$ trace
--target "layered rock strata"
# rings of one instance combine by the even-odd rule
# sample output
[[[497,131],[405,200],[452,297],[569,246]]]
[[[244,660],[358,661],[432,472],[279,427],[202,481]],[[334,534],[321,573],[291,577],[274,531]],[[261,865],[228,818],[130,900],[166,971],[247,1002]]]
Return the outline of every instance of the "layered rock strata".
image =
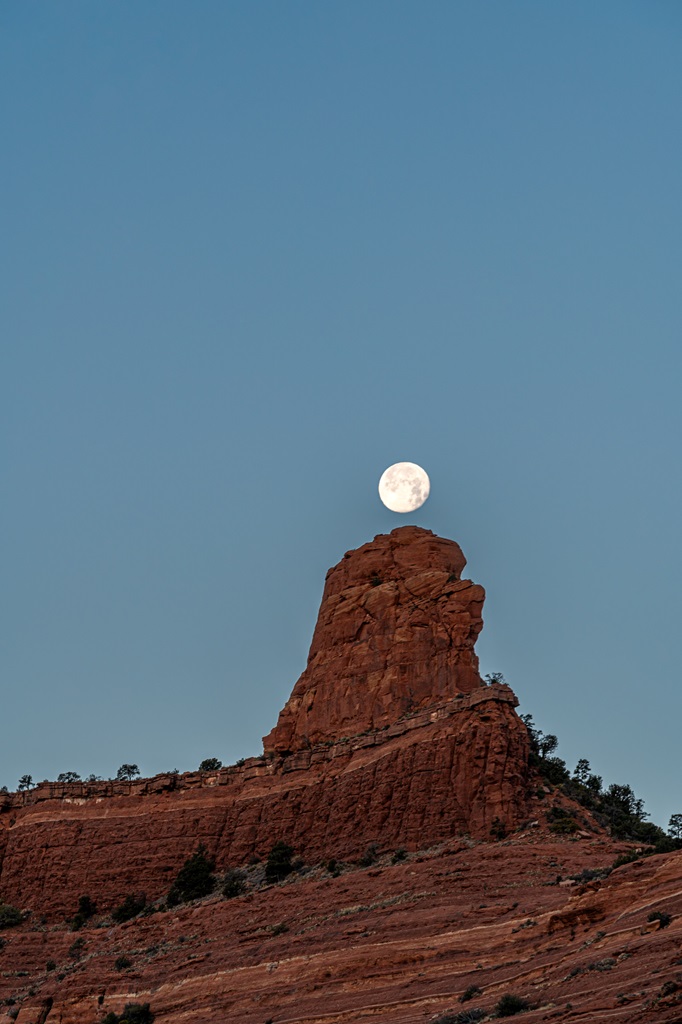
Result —
[[[488,839],[495,819],[511,830],[529,815],[528,733],[515,712],[516,698],[507,686],[485,686],[480,679],[473,644],[481,626],[482,588],[460,578],[465,560],[457,544],[408,526],[346,555],[329,573],[308,664],[260,757],[213,774],[159,777],[134,783],[45,784],[27,793],[0,796],[0,898],[53,919],[74,912],[79,896],[87,892],[106,911],[132,892],[144,891],[150,900],[164,894],[181,864],[201,841],[221,869],[265,854],[276,840],[285,839],[309,863],[331,858],[356,858],[372,842],[383,848],[425,849],[464,834]]]

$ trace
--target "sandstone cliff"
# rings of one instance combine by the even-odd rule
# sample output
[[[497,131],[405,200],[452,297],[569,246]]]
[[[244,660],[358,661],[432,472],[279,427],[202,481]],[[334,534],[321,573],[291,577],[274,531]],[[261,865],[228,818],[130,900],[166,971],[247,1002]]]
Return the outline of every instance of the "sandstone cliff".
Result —
[[[362,1024],[427,1024],[446,1011],[457,1012],[461,993],[476,986],[475,1006],[489,1012],[503,993],[512,992],[530,1000],[526,1021],[678,1022],[682,988],[680,944],[682,854],[648,858],[579,887],[566,875],[609,865],[625,845],[611,841],[583,808],[569,808],[582,825],[577,834],[559,838],[546,827],[553,811],[571,802],[531,775],[527,732],[515,712],[516,698],[507,686],[482,684],[473,645],[482,625],[483,588],[460,578],[465,561],[458,545],[409,526],[350,553],[329,573],[307,667],[265,743],[265,754],[220,771],[127,782],[43,784],[26,794],[0,794],[0,897],[27,912],[23,924],[0,933],[0,1004],[22,1024],[92,1024],[131,1001],[151,1003],[158,1024]],[[281,885],[264,885],[262,863],[249,866],[246,892],[233,900],[216,893],[187,906],[168,908],[162,900],[180,866],[202,841],[220,871],[263,857],[280,837],[292,845],[305,864]],[[128,894],[142,892],[155,904],[147,915],[117,926],[108,915]],[[97,902],[97,914],[75,936],[68,923],[84,893]],[[669,929],[647,920],[652,909],[672,915]],[[358,858],[373,842],[379,858],[364,868]],[[333,872],[323,865],[332,857],[341,863]]]
[[[463,834],[487,838],[495,818],[511,829],[529,815],[527,731],[514,711],[517,700],[508,686],[484,686],[478,674],[473,644],[481,626],[482,588],[460,578],[465,560],[458,545],[415,527],[405,527],[347,554],[328,576],[307,667],[266,743],[264,756],[210,775],[164,776],[136,783],[44,784],[29,793],[0,796],[0,895],[37,913],[60,916],[75,906],[80,893],[96,888],[101,908],[113,906],[134,887],[153,898],[167,891],[169,878],[201,841],[220,867],[264,855],[276,839],[286,839],[306,860],[358,856],[372,841],[382,847],[425,848]]]
[[[277,726],[264,740],[265,749],[279,752],[299,749],[395,723],[409,712],[482,687],[474,645],[482,626],[483,587],[460,578],[466,562],[459,545],[418,527],[407,526],[376,537],[374,541],[346,554],[340,563],[329,571],[306,668],[279,717]]]

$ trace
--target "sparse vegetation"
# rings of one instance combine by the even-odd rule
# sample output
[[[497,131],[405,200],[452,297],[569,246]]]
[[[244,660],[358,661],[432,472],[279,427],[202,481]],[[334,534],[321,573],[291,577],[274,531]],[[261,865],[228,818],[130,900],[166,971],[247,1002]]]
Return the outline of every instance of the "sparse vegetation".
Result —
[[[550,824],[549,827],[550,831],[556,834],[573,834],[579,830],[579,825],[572,816],[562,815]]]
[[[671,815],[668,825],[668,834],[671,838],[679,840],[682,839],[682,814],[678,813]]]
[[[56,970],[56,962],[51,959],[46,962],[46,971],[49,972]]]
[[[485,1010],[480,1008],[470,1008],[470,1009],[454,1012],[447,1012],[431,1022],[431,1024],[475,1024],[487,1015]]]
[[[281,881],[292,872],[293,868],[291,863],[294,850],[286,842],[279,840],[274,844],[269,853],[265,868],[265,874],[266,880],[270,883]]]
[[[71,783],[80,782],[81,778],[79,774],[75,772],[70,771],[61,773],[57,776],[57,783],[67,784]]]
[[[155,1018],[149,1003],[140,1004],[136,1003],[130,1003],[125,1005],[123,1011],[119,1014],[114,1013],[113,1011],[109,1013],[101,1020],[100,1024],[152,1024]]]
[[[391,859],[393,864],[396,864],[406,859],[407,855],[407,850],[403,847],[398,847],[394,852]]]
[[[270,931],[273,936],[277,936],[285,933],[289,931],[289,926],[284,922],[279,922],[271,927]]]
[[[140,914],[146,905],[146,895],[142,893],[136,895],[132,894],[128,895],[121,904],[113,910],[111,916],[115,923],[119,924],[130,920]]]
[[[465,1002],[469,1001],[477,996],[482,994],[482,990],[476,985],[470,985],[464,992],[460,998],[460,1002]]]
[[[637,797],[629,785],[613,784],[604,790],[602,777],[591,772],[590,763],[585,757],[579,760],[572,774],[568,770],[565,761],[554,755],[559,742],[554,734],[545,734],[535,726],[532,715],[524,715],[520,717],[527,727],[530,744],[530,765],[538,770],[546,782],[557,787],[567,796],[588,809],[603,826],[608,828],[614,838],[641,842],[654,848],[651,852],[662,853],[682,848],[682,815],[672,816],[667,835],[661,828],[646,820],[649,816],[644,809],[643,801]],[[564,826],[553,831],[569,833],[575,829]]]
[[[374,841],[367,846],[365,851],[358,860],[358,865],[361,867],[370,867],[376,862],[378,855],[378,846]]]
[[[26,791],[32,788],[33,784],[33,780],[31,774],[25,774],[19,778],[18,783],[18,791]]]
[[[78,909],[75,915],[71,920],[71,929],[75,931],[79,930],[89,919],[95,915],[96,911],[96,906],[88,895],[79,896]]]
[[[648,915],[647,921],[651,922],[656,920],[660,921],[660,927],[663,928],[668,927],[672,920],[671,916],[667,913],[659,911],[654,911]]]
[[[228,899],[237,897],[243,894],[246,889],[246,881],[244,872],[239,870],[231,869],[225,873],[223,882],[222,891],[223,896]]]
[[[122,971],[129,968],[133,965],[133,961],[128,957],[124,955],[120,955],[114,962],[114,967],[116,971]]]
[[[506,828],[503,822],[497,817],[495,817],[490,828],[490,834],[495,840],[500,841],[506,838],[507,834]]]
[[[196,852],[189,857],[182,866],[169,893],[168,900],[169,905],[176,905],[180,902],[186,902],[204,897],[212,892],[215,887],[215,877],[213,873],[215,868],[215,863],[208,855],[204,845],[200,844]]]
[[[509,1017],[523,1012],[531,1008],[529,1001],[513,994],[504,994],[495,1006],[494,1013],[495,1017]]]
[[[124,763],[119,768],[116,775],[116,781],[131,781],[140,776],[140,768],[135,764]]]
[[[74,940],[69,949],[69,956],[73,959],[77,959],[80,957],[85,946],[85,941],[83,937],[79,937]]]
[[[198,770],[201,772],[207,772],[216,771],[222,768],[222,761],[215,757],[211,757],[203,760],[200,764]]]
[[[0,903],[0,929],[8,928],[16,926],[22,922],[23,918],[22,912],[11,904]]]

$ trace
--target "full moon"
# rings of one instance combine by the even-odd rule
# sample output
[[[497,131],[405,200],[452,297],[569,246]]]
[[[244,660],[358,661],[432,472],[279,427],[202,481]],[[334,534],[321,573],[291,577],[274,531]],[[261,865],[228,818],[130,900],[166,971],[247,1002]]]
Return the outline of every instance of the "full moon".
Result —
[[[428,475],[419,465],[408,462],[401,462],[392,465],[385,470],[380,479],[378,489],[381,500],[387,508],[395,512],[404,513],[412,511],[424,504],[430,494],[430,483]]]

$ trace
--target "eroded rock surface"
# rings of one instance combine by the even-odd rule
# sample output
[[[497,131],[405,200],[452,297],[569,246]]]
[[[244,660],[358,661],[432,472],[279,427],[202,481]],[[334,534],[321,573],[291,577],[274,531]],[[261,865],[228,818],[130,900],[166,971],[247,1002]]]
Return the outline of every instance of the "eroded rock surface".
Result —
[[[347,554],[328,574],[306,669],[300,677],[272,732],[264,739],[265,750],[292,751],[392,724],[409,712],[482,687],[474,645],[482,626],[483,587],[460,578],[466,561],[459,545],[413,525],[397,529]]]

